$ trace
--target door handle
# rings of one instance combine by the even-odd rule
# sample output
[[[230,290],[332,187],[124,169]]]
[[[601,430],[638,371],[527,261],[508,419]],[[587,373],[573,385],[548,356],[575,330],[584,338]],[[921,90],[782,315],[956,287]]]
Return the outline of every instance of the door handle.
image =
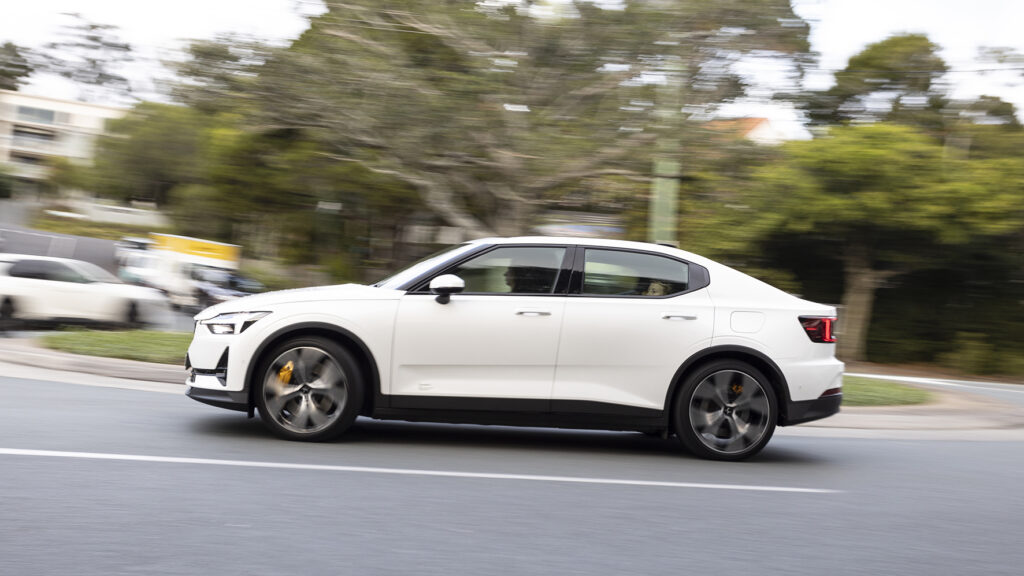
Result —
[[[671,313],[666,313],[662,315],[662,319],[669,320],[695,320],[698,318],[697,315],[678,314]]]
[[[551,312],[546,310],[524,309],[516,310],[515,314],[519,316],[537,317],[542,316],[550,316]]]

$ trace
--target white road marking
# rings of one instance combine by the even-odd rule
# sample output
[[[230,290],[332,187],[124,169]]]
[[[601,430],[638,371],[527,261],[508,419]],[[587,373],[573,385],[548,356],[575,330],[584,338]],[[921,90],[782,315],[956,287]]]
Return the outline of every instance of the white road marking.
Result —
[[[835,494],[843,491],[830,489],[753,485],[679,482],[578,477],[468,472],[326,465],[190,458],[120,454],[0,448],[0,455],[68,458],[203,465],[342,472],[380,474],[484,479],[534,481],[568,483],[704,489],[821,494]]]

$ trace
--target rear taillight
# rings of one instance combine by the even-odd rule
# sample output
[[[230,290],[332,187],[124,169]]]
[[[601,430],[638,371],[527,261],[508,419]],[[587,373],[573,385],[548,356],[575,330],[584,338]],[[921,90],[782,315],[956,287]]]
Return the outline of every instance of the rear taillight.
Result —
[[[822,343],[833,343],[836,341],[834,329],[835,330],[836,317],[822,317],[800,316],[799,319],[803,328],[808,336],[813,342]]]

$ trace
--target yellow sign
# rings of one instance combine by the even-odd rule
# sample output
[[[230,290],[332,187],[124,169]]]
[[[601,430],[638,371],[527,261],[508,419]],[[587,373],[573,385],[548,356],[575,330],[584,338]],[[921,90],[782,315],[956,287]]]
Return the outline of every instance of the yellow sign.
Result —
[[[240,257],[240,246],[188,237],[166,234],[151,233],[150,237],[154,240],[153,250],[162,250],[220,261],[227,263],[237,264]]]

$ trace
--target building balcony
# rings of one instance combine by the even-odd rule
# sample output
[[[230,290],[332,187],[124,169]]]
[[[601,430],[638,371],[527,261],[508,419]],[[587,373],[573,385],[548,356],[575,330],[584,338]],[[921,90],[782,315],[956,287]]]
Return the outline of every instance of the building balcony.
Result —
[[[31,164],[13,161],[3,165],[9,175],[18,178],[32,180],[45,180],[50,174],[50,168],[44,165]]]
[[[44,139],[28,138],[16,136],[10,138],[9,147],[12,152],[23,152],[32,154],[53,155],[68,155],[61,143],[56,141],[49,141]]]

